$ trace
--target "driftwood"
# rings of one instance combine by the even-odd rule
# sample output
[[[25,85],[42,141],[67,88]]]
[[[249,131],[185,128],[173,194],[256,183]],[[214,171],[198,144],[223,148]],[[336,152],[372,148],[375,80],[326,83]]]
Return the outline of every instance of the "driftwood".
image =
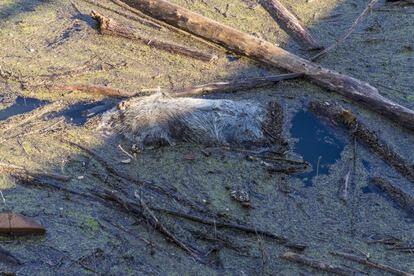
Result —
[[[107,10],[117,14],[123,16],[128,19],[136,21],[144,25],[155,28],[156,29],[161,30],[164,28],[163,27],[156,23],[152,21],[138,16],[130,15],[122,11],[117,10],[103,4],[97,1],[93,0],[81,0],[85,2]]]
[[[146,218],[149,223],[156,229],[160,232],[170,240],[174,242],[175,244],[197,260],[201,261],[201,255],[197,250],[186,244],[172,234],[158,219],[152,211],[146,204],[139,195],[138,192],[135,192],[135,196],[140,202],[140,204],[142,208],[148,215]]]
[[[282,28],[288,33],[292,35],[294,39],[309,50],[314,50],[323,48],[316,41],[298,18],[293,14],[278,0],[260,0],[261,4],[269,13]]]
[[[204,262],[204,258],[203,253],[194,248],[185,242],[176,237],[163,225],[159,221],[155,216],[154,212],[165,214],[211,226],[218,228],[237,230],[245,233],[264,236],[270,238],[283,245],[289,248],[302,251],[307,247],[302,244],[290,242],[286,237],[281,236],[262,230],[236,223],[224,222],[216,220],[200,217],[162,208],[148,206],[143,202],[139,196],[135,195],[139,199],[140,203],[135,203],[121,195],[110,191],[106,189],[98,190],[92,190],[87,193],[76,191],[53,182],[48,182],[35,178],[28,178],[17,176],[21,184],[30,187],[41,187],[75,195],[107,204],[114,201],[122,211],[129,213],[138,218],[142,218],[164,236],[175,243],[179,247],[198,260]]]
[[[140,11],[131,7],[125,3],[120,0],[108,0],[110,1],[122,8],[129,11],[130,12],[139,16],[140,17],[153,22],[161,26],[167,30],[171,31],[178,34],[182,35],[197,41],[206,45],[210,47],[210,48],[221,49],[221,47],[217,45],[192,34],[181,29],[168,24],[162,21],[156,19],[143,13]]]
[[[136,93],[131,92],[119,89],[98,85],[88,85],[82,84],[76,85],[57,85],[47,86],[48,89],[56,90],[71,91],[78,91],[90,94],[94,94],[99,95],[111,97],[130,97],[135,95]]]
[[[311,267],[315,269],[335,274],[339,275],[350,276],[358,275],[359,273],[356,271],[345,267],[339,266],[334,265],[323,262],[304,256],[304,255],[292,252],[287,252],[280,256],[280,257],[289,261],[295,262],[303,265]]]
[[[316,114],[324,116],[335,123],[344,127],[351,132],[354,137],[365,145],[397,171],[413,183],[414,183],[414,167],[400,155],[393,150],[390,146],[383,141],[379,139],[377,135],[355,117],[355,115],[350,111],[337,104],[326,102],[312,102],[310,105],[310,110]]]
[[[230,50],[249,57],[266,64],[282,68],[292,72],[304,73],[308,79],[328,89],[360,103],[409,129],[414,130],[414,111],[402,106],[387,99],[379,94],[377,89],[367,83],[346,75],[340,74],[334,71],[326,69],[317,64],[297,56],[267,41],[242,32],[222,24],[164,0],[121,0],[129,5],[157,19],[161,20],[181,29],[198,36],[221,45]]]
[[[409,213],[409,214],[414,215],[414,195],[410,194],[399,187],[393,183],[382,177],[375,177],[372,179],[372,183],[386,193],[394,201]]]
[[[303,74],[297,73],[291,73],[289,74],[273,75],[261,77],[255,77],[237,80],[231,81],[226,81],[211,83],[189,87],[188,88],[176,89],[168,92],[171,97],[195,96],[213,93],[218,92],[223,92],[238,91],[258,88],[263,87],[270,86],[280,81],[285,80],[298,78],[304,75]]]
[[[365,257],[360,257],[353,254],[341,252],[332,252],[333,255],[340,256],[346,259],[365,265],[369,267],[374,268],[391,273],[392,274],[402,276],[413,276],[414,274],[408,273],[381,263],[375,262],[372,261]]]
[[[139,34],[138,31],[129,26],[119,23],[114,20],[103,15],[95,11],[91,11],[91,16],[99,22],[99,29],[101,34],[115,36],[123,37],[134,41],[138,41],[146,45],[159,49],[173,53],[179,54],[196,59],[209,62],[217,59],[218,57],[214,54],[202,52],[196,49],[191,48],[171,42],[159,40],[159,39],[147,37],[143,34]]]
[[[208,94],[223,92],[233,92],[252,89],[265,87],[273,85],[279,81],[293,79],[303,76],[303,74],[297,73],[288,73],[290,74],[272,75],[261,77],[254,77],[241,79],[237,80],[216,82],[176,89],[172,90],[150,89],[144,89],[138,92],[134,92],[98,85],[88,85],[84,84],[74,85],[59,85],[45,86],[49,89],[68,91],[80,91],[85,93],[101,95],[111,97],[128,97],[146,95],[148,91],[154,92],[160,92],[168,94],[171,97],[183,97],[198,96]]]
[[[301,244],[292,242],[288,240],[288,238],[266,231],[254,228],[249,226],[233,223],[210,219],[175,211],[169,210],[163,208],[151,207],[152,210],[164,213],[196,222],[207,225],[212,226],[216,228],[228,229],[237,230],[246,233],[250,234],[259,235],[270,238],[277,242],[286,246],[286,247],[302,251],[306,248],[306,245]]]

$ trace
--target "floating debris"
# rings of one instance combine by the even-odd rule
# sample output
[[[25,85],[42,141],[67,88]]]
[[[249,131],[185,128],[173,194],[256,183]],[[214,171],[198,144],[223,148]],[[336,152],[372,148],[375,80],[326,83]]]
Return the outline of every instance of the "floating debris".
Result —
[[[235,200],[239,202],[240,202],[243,207],[251,207],[250,197],[248,192],[240,189],[241,190],[235,190],[231,191],[231,197]]]

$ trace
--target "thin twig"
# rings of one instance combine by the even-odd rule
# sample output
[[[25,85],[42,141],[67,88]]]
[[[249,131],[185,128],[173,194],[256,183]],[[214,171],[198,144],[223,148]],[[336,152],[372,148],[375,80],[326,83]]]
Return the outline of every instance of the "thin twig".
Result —
[[[400,270],[381,263],[370,261],[368,258],[364,257],[360,257],[353,254],[342,252],[331,252],[331,254],[342,257],[349,260],[354,261],[372,268],[374,268],[391,273],[395,275],[404,276],[413,276],[414,274],[406,272]]]
[[[150,20],[146,19],[136,16],[130,15],[122,11],[116,10],[112,8],[94,0],[81,0],[83,1],[90,4],[107,10],[117,14],[125,17],[131,20],[137,21],[138,22],[144,25],[155,28],[162,31],[163,27],[156,23]]]
[[[190,255],[196,259],[200,261],[202,260],[199,253],[195,251],[196,250],[192,248],[180,240],[176,237],[162,224],[151,210],[142,199],[139,195],[137,191],[136,191],[134,195],[139,200],[142,207],[149,215],[152,221],[152,225],[172,241],[178,246],[188,253]]]
[[[287,252],[280,256],[280,257],[287,260],[311,267],[315,269],[340,275],[349,276],[353,276],[357,274],[354,270],[344,267],[330,264],[307,257],[303,255],[292,252]]]
[[[349,29],[334,43],[309,59],[312,61],[315,61],[344,42],[354,31],[356,28],[364,19],[373,8],[378,2],[380,0],[371,0],[367,6],[364,10],[357,18],[353,23]]]

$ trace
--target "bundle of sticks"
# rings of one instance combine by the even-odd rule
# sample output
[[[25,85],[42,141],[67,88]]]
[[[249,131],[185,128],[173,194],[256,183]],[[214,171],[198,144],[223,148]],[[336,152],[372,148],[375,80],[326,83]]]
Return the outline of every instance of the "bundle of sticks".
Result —
[[[318,64],[300,57],[277,46],[272,43],[227,26],[216,21],[164,0],[110,0],[113,2],[145,19],[178,32],[183,32],[193,37],[215,44],[240,55],[244,55],[259,62],[289,71],[305,78],[332,92],[337,93],[374,111],[397,123],[406,129],[414,130],[414,111],[390,100],[381,95],[377,89],[368,83],[352,77],[324,68]],[[121,24],[97,12],[93,12],[92,16],[100,22],[100,33],[121,36],[126,38],[140,41],[168,51],[173,51],[207,61],[215,60],[216,56],[212,54],[200,52],[194,49],[177,45],[168,45],[168,42],[155,40],[148,41],[148,38],[138,35],[132,28]],[[322,48],[298,19],[277,0],[265,0],[260,1],[273,17],[277,17],[282,26],[297,40],[308,49],[318,49]],[[371,0],[367,7],[352,25],[349,31],[337,41],[343,41],[355,28],[369,12],[378,1]],[[242,81],[247,90],[256,86],[272,85],[274,81],[267,79],[264,85],[255,79],[247,80]],[[209,85],[208,89],[203,89],[198,86],[189,88],[190,92],[199,89],[197,93],[187,93],[191,95],[217,91],[224,87],[210,88],[216,84]],[[104,88],[89,87],[96,93],[110,94],[114,91],[106,92]],[[330,50],[339,43],[335,43],[325,49]],[[324,50],[314,57],[319,57],[328,51]],[[131,92],[126,92],[125,96],[131,96]],[[233,90],[226,85],[225,90]],[[240,88],[236,82],[235,89]],[[88,89],[82,86],[83,91]],[[116,95],[120,96],[119,90]]]

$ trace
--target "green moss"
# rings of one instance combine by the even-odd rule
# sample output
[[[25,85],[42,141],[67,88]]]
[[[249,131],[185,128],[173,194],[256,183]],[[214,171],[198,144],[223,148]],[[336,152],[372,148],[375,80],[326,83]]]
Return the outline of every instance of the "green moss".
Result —
[[[0,175],[0,190],[4,190],[13,188],[14,186],[15,188],[15,184],[14,182],[11,178],[6,175]]]

